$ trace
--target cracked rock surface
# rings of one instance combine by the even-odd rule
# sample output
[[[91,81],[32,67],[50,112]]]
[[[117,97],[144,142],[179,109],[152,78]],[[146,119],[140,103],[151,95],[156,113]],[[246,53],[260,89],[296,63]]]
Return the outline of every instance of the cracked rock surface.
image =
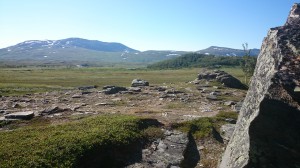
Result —
[[[246,97],[242,106],[235,130],[226,149],[219,168],[245,168],[260,167],[265,168],[282,167],[289,168],[300,167],[300,93],[297,89],[300,83],[300,4],[295,4],[292,8],[289,16],[285,25],[277,28],[272,28],[263,42],[260,55],[259,55],[255,71]]]
[[[149,148],[143,150],[142,153],[142,161],[138,163],[129,166],[126,168],[150,168],[154,167],[159,168],[173,167],[173,168],[177,167],[179,168],[180,164],[183,162],[184,158],[184,151],[186,150],[189,140],[187,135],[188,134],[177,131],[170,131],[166,130],[164,133],[165,137],[164,139],[157,139],[159,140],[153,142]]]

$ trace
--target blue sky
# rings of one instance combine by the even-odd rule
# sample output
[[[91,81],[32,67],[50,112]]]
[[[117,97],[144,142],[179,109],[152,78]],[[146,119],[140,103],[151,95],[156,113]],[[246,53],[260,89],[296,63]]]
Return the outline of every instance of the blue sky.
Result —
[[[108,42],[119,42],[138,50],[175,50],[194,51],[206,48],[212,45],[235,48],[242,48],[242,43],[248,42],[250,48],[260,48],[263,39],[266,35],[269,28],[283,25],[285,22],[291,7],[294,3],[300,3],[300,0],[185,0],[39,0],[0,0],[0,49],[27,40],[54,40],[72,37],[77,37]]]

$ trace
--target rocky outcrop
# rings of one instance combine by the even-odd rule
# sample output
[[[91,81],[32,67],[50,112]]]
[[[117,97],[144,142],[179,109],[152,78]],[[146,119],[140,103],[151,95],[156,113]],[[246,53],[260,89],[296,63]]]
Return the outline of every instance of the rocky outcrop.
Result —
[[[207,80],[214,80],[219,82],[223,84],[227,87],[241,89],[246,89],[247,87],[243,84],[236,78],[229,74],[223,71],[217,70],[213,71],[205,71],[198,74],[198,80],[204,79]]]
[[[128,90],[124,87],[116,86],[106,86],[102,88],[105,89],[104,92],[106,94],[115,94],[122,91],[126,91]]]
[[[267,37],[264,39],[258,59],[254,75],[251,81],[249,90],[242,106],[235,130],[226,150],[219,167],[222,168],[269,168],[278,167],[291,168],[300,167],[300,95],[295,88],[299,88],[300,76],[300,4],[295,4],[292,9],[285,25],[281,27],[274,28],[269,31]]]
[[[140,163],[136,163],[126,167],[129,168],[150,168],[155,167],[159,168],[174,167],[179,167],[184,160],[184,153],[187,147],[189,140],[187,134],[177,131],[170,131],[166,130],[164,134],[165,138],[163,139],[159,139],[153,142],[149,148],[142,151],[142,160]]]

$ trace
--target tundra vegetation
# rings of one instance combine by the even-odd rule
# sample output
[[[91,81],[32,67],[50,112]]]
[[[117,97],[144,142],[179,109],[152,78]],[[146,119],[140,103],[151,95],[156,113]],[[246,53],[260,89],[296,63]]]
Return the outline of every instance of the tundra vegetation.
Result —
[[[50,119],[41,118],[37,117],[29,121],[4,121],[0,122],[0,129],[5,127],[12,131],[0,130],[0,159],[1,167],[81,167],[87,163],[81,161],[91,162],[89,166],[93,166],[100,163],[106,166],[115,163],[113,166],[125,165],[122,160],[114,160],[119,157],[116,153],[116,149],[120,149],[124,152],[128,152],[128,146],[135,148],[139,148],[135,145],[162,137],[163,135],[161,128],[147,122],[148,119],[139,115],[147,112],[151,115],[160,114],[160,111],[146,112],[144,108],[140,111],[134,111],[135,116],[121,114],[89,116],[84,117],[80,116],[70,116],[66,121],[54,122]],[[147,79],[153,85],[158,86],[167,85],[177,89],[182,90],[193,85],[188,83],[196,78],[201,68],[191,68],[160,70],[145,68],[134,69],[124,68],[99,68],[95,67],[83,68],[74,68],[58,67],[52,68],[27,67],[23,68],[0,68],[0,94],[2,98],[14,96],[15,97],[54,91],[65,91],[77,89],[79,86],[94,85],[99,90],[106,85],[115,85],[129,87],[132,80],[136,78]],[[221,112],[214,117],[205,117],[191,121],[175,122],[165,126],[180,130],[191,134],[196,139],[213,138],[214,134],[222,124],[226,123],[225,118],[231,118],[236,119],[237,112],[225,111],[227,112]],[[221,67],[220,69],[225,71],[240,79],[243,79],[243,71],[237,67]],[[191,108],[190,104],[180,103],[170,103],[164,107],[168,110],[180,111],[186,108]],[[101,155],[107,151],[113,151],[103,160],[93,158],[93,155]],[[113,108],[121,107],[130,105],[122,100],[115,103]],[[216,165],[216,159],[208,160],[204,157],[203,162],[207,165]],[[134,95],[127,95],[128,100],[135,101]]]

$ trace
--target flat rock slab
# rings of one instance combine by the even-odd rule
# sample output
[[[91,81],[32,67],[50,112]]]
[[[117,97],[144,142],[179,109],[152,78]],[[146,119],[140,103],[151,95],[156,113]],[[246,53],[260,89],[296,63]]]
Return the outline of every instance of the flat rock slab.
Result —
[[[34,116],[34,112],[30,111],[26,112],[17,112],[5,115],[5,117],[4,115],[5,119],[15,119],[28,120],[33,118]]]

